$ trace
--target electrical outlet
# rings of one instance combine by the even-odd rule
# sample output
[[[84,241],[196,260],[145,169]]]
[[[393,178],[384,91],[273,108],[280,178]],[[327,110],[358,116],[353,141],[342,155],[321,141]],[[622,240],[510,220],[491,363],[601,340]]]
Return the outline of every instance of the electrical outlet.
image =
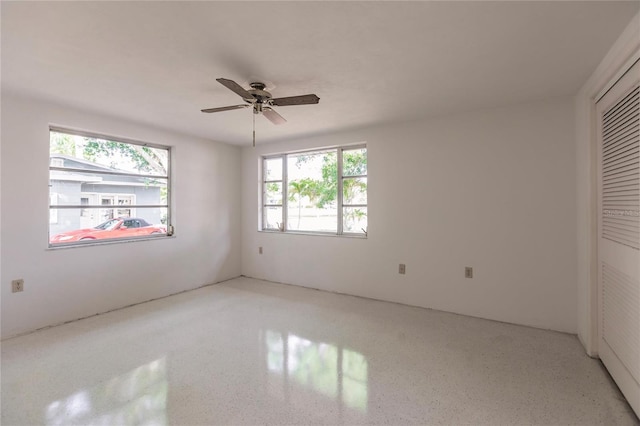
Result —
[[[473,278],[473,268],[471,267],[465,267],[465,278]]]
[[[12,293],[21,292],[24,290],[24,280],[22,279],[17,279],[12,281]]]
[[[398,270],[399,274],[403,274],[403,276],[406,272],[406,265],[404,264],[399,264],[399,268]]]
[[[259,254],[263,254],[263,247],[260,247],[258,248]]]

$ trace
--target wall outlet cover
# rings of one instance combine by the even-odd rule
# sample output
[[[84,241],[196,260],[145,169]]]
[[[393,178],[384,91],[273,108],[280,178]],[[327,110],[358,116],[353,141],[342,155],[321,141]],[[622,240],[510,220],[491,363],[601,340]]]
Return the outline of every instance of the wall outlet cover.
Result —
[[[471,267],[465,267],[465,278],[473,278],[473,268]]]
[[[24,280],[22,279],[15,279],[17,280],[12,280],[12,293],[21,292],[24,290]]]

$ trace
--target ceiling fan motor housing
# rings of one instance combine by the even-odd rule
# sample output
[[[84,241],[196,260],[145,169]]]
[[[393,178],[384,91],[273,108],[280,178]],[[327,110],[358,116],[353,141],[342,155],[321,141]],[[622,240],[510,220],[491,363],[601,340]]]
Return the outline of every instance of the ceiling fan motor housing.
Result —
[[[268,104],[271,99],[272,99],[272,95],[268,92],[264,90],[266,84],[258,82],[254,82],[250,84],[251,89],[247,91],[252,95],[253,99],[243,99],[249,103],[255,103],[256,105],[260,105],[260,111],[262,104]]]

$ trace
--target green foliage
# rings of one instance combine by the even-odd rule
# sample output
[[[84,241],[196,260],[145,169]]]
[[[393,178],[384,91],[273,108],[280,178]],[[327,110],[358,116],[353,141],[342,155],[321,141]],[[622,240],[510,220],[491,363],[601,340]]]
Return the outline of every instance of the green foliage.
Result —
[[[290,201],[299,201],[306,196],[313,204],[321,194],[322,188],[322,182],[308,178],[302,178],[304,179],[294,180],[289,183],[288,195]]]
[[[317,205],[318,208],[322,208],[337,201],[338,180],[337,179],[338,175],[337,168],[337,157],[333,155],[329,156],[328,155],[323,157],[323,163],[321,171],[323,179],[321,183],[321,193]]]
[[[361,229],[358,224],[366,215],[365,209],[357,208],[347,208],[343,213],[344,226],[344,230],[350,232],[360,232],[361,230],[366,233],[366,229]]]
[[[280,187],[278,183],[272,182],[271,182],[267,184],[267,191],[270,192],[276,192],[280,191]]]
[[[343,172],[344,176],[348,176],[367,175],[367,160],[366,153],[361,150],[355,150],[353,151],[345,151],[343,155]]]
[[[333,156],[324,156],[323,161],[322,172],[323,182],[319,182],[320,186],[320,197],[318,198],[317,207],[322,208],[337,201],[338,179],[338,170],[337,159]],[[343,172],[345,176],[358,175],[362,175],[367,173],[367,157],[365,152],[358,150],[352,151],[345,151],[343,155]],[[367,183],[355,179],[345,179],[343,182],[343,200],[345,204],[349,204],[359,192],[366,191]]]
[[[315,180],[307,178],[291,181],[289,185],[289,201],[300,202],[301,198],[308,197],[311,203],[320,209],[337,202],[338,180],[338,169],[337,156],[332,152],[327,152],[322,159],[322,180]],[[366,151],[362,150],[344,151],[343,158],[343,172],[345,176],[367,175],[367,160]],[[355,179],[345,179],[343,183],[344,203],[349,204],[361,192],[366,191],[367,186],[365,182]],[[301,155],[296,158],[296,166],[300,167],[310,160],[310,156]]]
[[[308,178],[302,178],[304,179],[294,180],[289,182],[288,195],[289,201],[293,202],[297,201],[298,205],[298,227],[300,224],[300,213],[302,205],[302,198],[307,197],[313,203],[318,198],[321,185],[320,181],[315,180]]]
[[[50,148],[52,153],[64,154],[65,155],[76,156],[76,145],[73,136],[65,134],[55,132],[51,132]]]
[[[144,146],[130,144],[87,137],[82,137],[77,143],[78,136],[71,135],[55,132],[50,132],[50,146],[51,152],[73,156],[97,163],[104,163],[110,160],[110,167],[117,168],[117,160],[123,157],[130,160],[138,171],[143,172],[157,174],[167,174],[167,167],[168,159],[164,154],[166,151],[157,150]],[[80,154],[77,150],[82,150]]]
[[[116,154],[129,159],[134,163],[137,170],[150,173],[159,173],[166,174],[166,167],[161,159],[156,155],[154,151],[147,147],[128,144],[92,138],[85,138],[86,143],[83,152],[84,158],[95,162],[99,158],[111,158]],[[111,167],[117,167],[116,163],[112,160]]]

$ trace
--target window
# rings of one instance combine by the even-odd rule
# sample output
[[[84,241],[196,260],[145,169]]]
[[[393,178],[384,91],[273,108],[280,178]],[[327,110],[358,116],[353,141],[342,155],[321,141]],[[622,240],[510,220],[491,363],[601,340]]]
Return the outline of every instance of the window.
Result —
[[[367,235],[367,150],[365,146],[353,146],[306,152],[283,154],[263,157],[262,162],[262,230],[359,235]]]
[[[169,193],[170,148],[166,147],[121,140],[79,132],[50,128],[49,194],[49,246],[60,246],[86,244],[106,240],[127,240],[171,235]]]

